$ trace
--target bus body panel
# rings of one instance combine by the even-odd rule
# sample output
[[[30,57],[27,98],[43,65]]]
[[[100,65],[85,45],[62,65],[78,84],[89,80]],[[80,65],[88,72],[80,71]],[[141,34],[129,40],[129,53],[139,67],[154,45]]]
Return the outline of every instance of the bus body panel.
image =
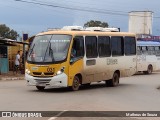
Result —
[[[136,56],[130,57],[132,56],[121,56],[119,57],[112,57],[89,59],[84,59],[84,75],[85,75],[83,83],[95,82],[97,81],[108,80],[112,78],[114,72],[118,70],[120,71],[120,76],[123,77],[131,76],[131,75],[135,74],[136,70]],[[90,60],[95,60],[95,64],[93,65],[89,65],[85,64]]]
[[[69,74],[68,82],[68,86],[72,86],[73,81],[74,77],[74,76],[78,75],[83,76],[83,59],[82,58],[76,61],[77,62],[71,63],[69,65],[69,72],[68,76]],[[83,77],[82,78],[83,80]],[[81,82],[82,82],[82,81],[81,80]]]
[[[160,56],[157,56],[157,69],[160,70]]]
[[[149,55],[151,56],[143,55],[139,56],[141,55],[137,55],[137,71],[146,71],[149,65],[152,65],[153,67],[153,71],[155,71],[159,69],[157,65],[159,65],[157,63],[157,59],[155,55]]]
[[[25,73],[25,79],[27,80],[28,84],[28,85],[41,86],[45,86],[62,87],[67,87],[69,83],[68,82],[68,66],[67,62],[65,62],[61,64],[50,64],[44,65],[34,64],[30,64],[26,63],[26,67],[30,72],[30,74]],[[65,67],[65,69],[64,73],[57,75],[57,72],[63,67]]]
[[[42,86],[47,87],[45,86],[58,87],[67,87],[68,86],[67,79],[68,81],[68,77],[65,73],[61,73],[63,74],[57,76],[45,78],[39,77],[34,77],[27,74],[25,74],[25,79],[27,80],[27,84],[31,86]]]

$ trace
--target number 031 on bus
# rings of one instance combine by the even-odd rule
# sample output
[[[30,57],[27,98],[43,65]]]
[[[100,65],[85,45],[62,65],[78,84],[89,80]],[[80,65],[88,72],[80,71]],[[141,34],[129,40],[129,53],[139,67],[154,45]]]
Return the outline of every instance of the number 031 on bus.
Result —
[[[74,91],[79,89],[80,85],[89,85],[93,82],[105,81],[107,86],[117,86],[119,83],[119,78],[122,77],[130,76],[136,73],[136,41],[135,34],[124,32],[108,32],[108,30],[95,28],[91,28],[87,30],[79,29],[75,27],[70,27],[66,29],[52,30],[45,32],[40,33],[36,35],[29,50],[26,64],[25,77],[27,81],[28,85],[36,86],[38,90],[43,90],[46,86],[55,87],[69,87]]]

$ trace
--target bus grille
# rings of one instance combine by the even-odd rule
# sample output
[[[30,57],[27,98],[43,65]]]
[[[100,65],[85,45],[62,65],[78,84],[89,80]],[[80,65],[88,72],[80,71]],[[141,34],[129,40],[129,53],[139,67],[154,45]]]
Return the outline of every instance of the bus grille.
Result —
[[[48,72],[46,72],[43,74],[48,75],[53,75],[55,73],[53,72],[46,73]]]
[[[41,72],[33,72],[34,75],[41,75],[43,73]]]
[[[39,72],[33,72],[34,77],[35,76],[39,76],[43,74],[44,75],[49,76],[47,75],[52,76],[54,75],[54,72],[43,72],[45,73]]]
[[[35,79],[36,83],[40,84],[44,83],[42,84],[47,84],[48,83],[52,80],[50,79]]]

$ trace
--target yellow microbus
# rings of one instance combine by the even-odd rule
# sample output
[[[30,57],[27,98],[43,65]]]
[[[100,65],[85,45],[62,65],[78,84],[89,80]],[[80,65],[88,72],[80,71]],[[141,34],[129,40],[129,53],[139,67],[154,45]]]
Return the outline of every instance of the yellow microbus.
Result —
[[[119,78],[122,77],[134,75],[136,71],[136,41],[135,34],[124,32],[106,32],[105,30],[101,30],[97,31],[96,29],[92,30],[64,29],[59,30],[54,30],[40,33],[36,35],[29,50],[26,64],[25,77],[27,81],[28,85],[36,86],[38,90],[42,90],[46,87],[70,87],[73,91],[78,90],[80,85],[89,85],[93,82],[105,81],[107,86],[117,86],[119,83]]]

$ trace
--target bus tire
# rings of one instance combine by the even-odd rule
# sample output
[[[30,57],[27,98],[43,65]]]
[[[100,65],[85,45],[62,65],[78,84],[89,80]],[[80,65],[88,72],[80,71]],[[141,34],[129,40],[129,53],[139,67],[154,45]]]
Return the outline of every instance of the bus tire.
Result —
[[[105,82],[107,87],[111,86],[111,78],[110,80],[106,80]]]
[[[106,81],[106,85],[109,86],[114,87],[118,85],[119,83],[119,75],[116,71],[113,75],[112,79]]]
[[[90,87],[90,84],[92,83],[86,83],[82,85],[85,87]]]
[[[80,82],[80,80],[78,76],[75,76],[73,80],[73,82],[71,88],[72,91],[76,91],[79,90]]]
[[[150,64],[147,69],[148,70],[143,72],[146,74],[152,74],[153,70],[152,64],[151,66]]]
[[[43,91],[45,88],[46,87],[40,86],[36,86],[36,87],[38,90]]]

